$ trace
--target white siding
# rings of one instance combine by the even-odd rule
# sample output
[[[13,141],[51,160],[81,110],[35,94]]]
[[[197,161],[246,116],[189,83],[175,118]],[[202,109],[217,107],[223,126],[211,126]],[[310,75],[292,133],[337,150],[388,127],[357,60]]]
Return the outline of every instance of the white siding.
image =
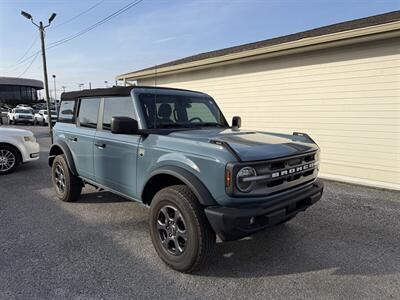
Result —
[[[381,183],[391,185],[400,188],[400,38],[383,41],[379,41],[286,56],[239,63],[158,77],[156,82],[160,85],[204,91],[212,96],[218,103],[228,119],[235,115],[241,115],[244,128],[291,133],[295,131],[307,132],[315,139],[322,149],[321,173],[337,176],[353,177],[357,180],[374,181],[378,187]],[[153,85],[154,79],[139,80],[138,84]]]

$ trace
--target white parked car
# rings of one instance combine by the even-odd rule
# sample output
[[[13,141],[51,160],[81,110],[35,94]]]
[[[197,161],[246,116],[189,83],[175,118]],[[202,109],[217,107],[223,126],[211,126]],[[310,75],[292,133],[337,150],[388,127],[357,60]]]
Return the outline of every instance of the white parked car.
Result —
[[[42,110],[39,110],[35,115],[35,123],[38,124],[47,125],[48,123],[48,114],[46,109]],[[55,110],[51,110],[51,119],[52,123],[55,123],[57,120],[57,113]]]
[[[19,129],[11,128],[0,128],[0,175],[7,174],[13,172],[18,165],[22,163],[25,163],[39,159],[40,151],[40,147],[36,140],[35,136],[31,131]]]
[[[34,125],[34,118],[33,109],[29,108],[18,107],[20,108],[15,108],[11,110],[8,114],[8,118],[9,124],[13,124],[22,123]]]
[[[15,107],[18,108],[24,108],[31,109],[33,108],[26,104],[19,104]]]

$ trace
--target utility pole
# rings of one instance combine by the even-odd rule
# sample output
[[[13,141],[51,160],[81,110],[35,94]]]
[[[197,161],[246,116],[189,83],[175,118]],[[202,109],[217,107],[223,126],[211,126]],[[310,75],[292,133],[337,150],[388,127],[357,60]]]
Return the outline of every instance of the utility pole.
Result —
[[[21,15],[30,20],[39,30],[41,42],[42,61],[43,65],[44,81],[45,89],[45,93],[47,106],[47,110],[49,121],[48,120],[49,131],[51,139],[51,142],[53,142],[52,130],[51,111],[50,98],[49,93],[48,82],[47,67],[45,50],[45,46],[44,37],[45,29],[50,26],[51,22],[53,21],[56,16],[57,15],[53,12],[48,21],[48,25],[44,26],[42,21],[39,22],[39,25],[34,22],[33,19],[32,15],[26,12],[22,11],[21,10]]]
[[[91,82],[89,82],[89,88],[91,91]]]

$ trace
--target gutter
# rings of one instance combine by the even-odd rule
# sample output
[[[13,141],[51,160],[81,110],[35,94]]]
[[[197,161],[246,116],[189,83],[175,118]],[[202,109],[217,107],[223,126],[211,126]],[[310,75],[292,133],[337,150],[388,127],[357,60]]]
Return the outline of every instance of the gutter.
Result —
[[[266,47],[254,49],[196,61],[175,65],[157,69],[157,76],[161,76],[183,72],[195,69],[207,68],[211,65],[219,65],[229,63],[234,63],[238,60],[250,60],[258,58],[263,58],[273,56],[277,56],[312,50],[354,43],[362,41],[369,41],[400,36],[400,21],[390,23],[361,28],[345,31],[319,36],[306,38],[294,41]],[[154,69],[127,73],[116,76],[116,80],[135,80],[154,77]]]

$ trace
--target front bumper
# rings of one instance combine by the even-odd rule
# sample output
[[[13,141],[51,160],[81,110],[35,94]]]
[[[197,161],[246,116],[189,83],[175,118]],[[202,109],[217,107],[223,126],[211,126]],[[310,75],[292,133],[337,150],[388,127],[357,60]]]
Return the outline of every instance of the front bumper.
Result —
[[[23,162],[24,163],[32,161],[37,160],[40,158],[40,145],[36,142],[25,142],[23,145],[23,150],[21,151]]]
[[[295,216],[298,212],[303,211],[321,199],[323,189],[323,185],[322,181],[318,179],[311,184],[302,189],[286,194],[281,197],[274,198],[274,200],[260,204],[248,206],[233,207],[213,206],[204,208],[206,215],[213,229],[222,240],[227,241],[236,240],[266,228],[280,223],[285,220]]]

